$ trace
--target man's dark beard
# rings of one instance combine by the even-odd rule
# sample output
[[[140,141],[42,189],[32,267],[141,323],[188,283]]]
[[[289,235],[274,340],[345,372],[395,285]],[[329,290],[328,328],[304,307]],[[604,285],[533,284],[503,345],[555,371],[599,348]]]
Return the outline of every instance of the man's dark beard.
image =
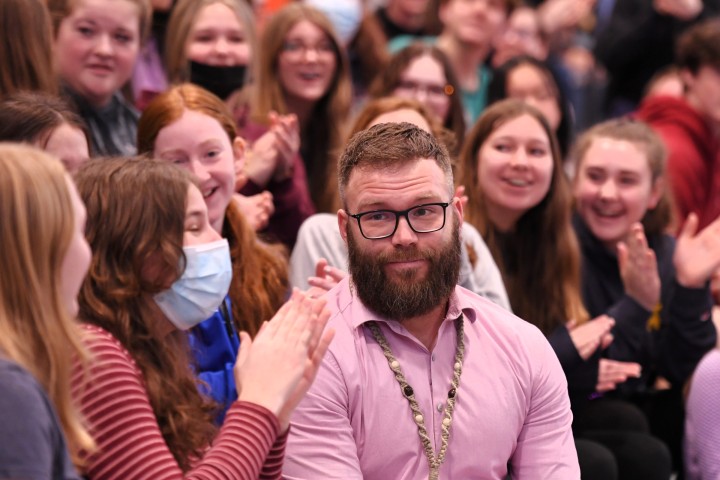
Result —
[[[392,253],[368,254],[360,250],[354,239],[351,228],[347,228],[347,235],[349,259],[349,270],[352,277],[352,282],[359,298],[367,308],[385,319],[400,321],[428,313],[448,300],[457,283],[460,266],[460,245],[458,221],[454,221],[452,236],[447,244],[438,249],[419,250],[416,246],[395,248]],[[426,277],[421,280],[413,278],[418,274],[414,268],[398,272],[400,280],[388,278],[384,268],[387,263],[395,261],[407,261],[421,259],[428,261]]]

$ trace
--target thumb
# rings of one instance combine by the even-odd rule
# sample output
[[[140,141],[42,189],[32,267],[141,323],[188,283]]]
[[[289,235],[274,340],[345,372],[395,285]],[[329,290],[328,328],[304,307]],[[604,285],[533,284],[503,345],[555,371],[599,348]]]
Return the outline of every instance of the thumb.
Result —
[[[240,341],[240,345],[236,362],[236,367],[241,367],[245,362],[249,356],[252,344],[252,340],[250,336],[247,332],[243,331],[239,333]]]

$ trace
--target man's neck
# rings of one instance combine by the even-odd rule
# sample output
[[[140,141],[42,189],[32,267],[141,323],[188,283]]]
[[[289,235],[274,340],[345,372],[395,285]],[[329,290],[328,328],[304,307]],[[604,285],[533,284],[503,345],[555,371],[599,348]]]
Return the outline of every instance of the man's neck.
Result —
[[[445,319],[449,302],[445,302],[426,314],[403,320],[402,323],[403,327],[419,341],[431,352],[434,348],[440,327]]]
[[[416,32],[423,28],[425,21],[425,16],[408,15],[404,12],[397,5],[390,1],[390,4],[385,7],[385,13],[387,18],[397,27],[407,32]]]
[[[461,88],[466,91],[475,91],[479,86],[478,70],[486,59],[489,53],[489,48],[477,45],[466,44],[459,42],[456,38],[445,32],[438,39],[437,44],[438,48],[446,54],[458,78]]]

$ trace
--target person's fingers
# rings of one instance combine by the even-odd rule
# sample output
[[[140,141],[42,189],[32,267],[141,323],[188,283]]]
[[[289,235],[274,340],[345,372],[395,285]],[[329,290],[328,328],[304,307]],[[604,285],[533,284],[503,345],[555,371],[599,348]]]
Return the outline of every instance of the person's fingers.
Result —
[[[329,265],[324,268],[324,274],[330,277],[337,282],[339,282],[347,276],[347,272],[341,269]]]
[[[336,281],[322,277],[308,277],[308,284],[313,287],[321,289],[326,292],[332,289],[337,283]]]
[[[627,243],[621,241],[617,243],[617,249],[618,263],[620,271],[622,272],[626,270],[629,260],[629,254],[628,247]]]
[[[325,273],[325,269],[328,265],[328,261],[324,258],[320,258],[316,263],[315,270],[315,276],[318,277],[324,277]]]
[[[603,334],[600,344],[600,348],[603,350],[609,347],[609,346],[612,342],[614,340],[614,336],[612,334],[608,333],[604,335]]]
[[[687,218],[678,236],[678,239],[686,239],[694,237],[698,227],[699,221],[697,214],[693,213],[690,213]]]

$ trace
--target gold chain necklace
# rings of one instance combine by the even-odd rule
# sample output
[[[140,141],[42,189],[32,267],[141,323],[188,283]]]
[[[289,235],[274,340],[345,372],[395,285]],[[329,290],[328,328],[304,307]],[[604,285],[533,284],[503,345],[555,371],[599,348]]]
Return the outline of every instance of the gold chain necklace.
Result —
[[[408,401],[416,424],[418,428],[418,433],[430,468],[429,480],[438,480],[440,467],[444,460],[447,452],[452,418],[457,397],[464,356],[464,324],[462,314],[455,322],[457,338],[457,342],[451,387],[449,391],[441,426],[441,445],[440,450],[436,456],[426,429],[423,415],[416,400],[413,389],[406,380],[399,363],[392,353],[385,337],[376,322],[372,321],[365,323],[380,346],[396,379],[400,385],[403,394]]]

